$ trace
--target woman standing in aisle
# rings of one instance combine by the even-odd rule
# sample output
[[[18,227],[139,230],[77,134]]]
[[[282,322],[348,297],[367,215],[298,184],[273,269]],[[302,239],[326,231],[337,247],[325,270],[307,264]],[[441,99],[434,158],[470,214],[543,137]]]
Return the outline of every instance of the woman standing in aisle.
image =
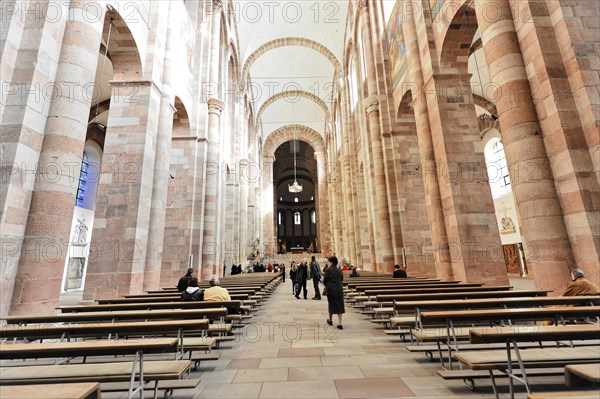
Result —
[[[337,314],[338,318],[338,323],[337,328],[343,331],[342,316],[345,310],[343,291],[343,275],[342,270],[339,269],[337,257],[329,257],[327,265],[328,266],[324,272],[324,277],[323,282],[325,286],[323,294],[327,296],[328,300],[328,309],[329,317],[326,322],[331,326],[333,325],[332,318],[333,314]]]

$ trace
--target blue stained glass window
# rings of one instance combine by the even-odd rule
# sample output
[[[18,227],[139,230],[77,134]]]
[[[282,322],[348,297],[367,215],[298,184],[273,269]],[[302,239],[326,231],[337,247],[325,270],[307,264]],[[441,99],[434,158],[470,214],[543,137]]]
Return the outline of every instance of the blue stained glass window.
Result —
[[[81,170],[76,198],[76,206],[81,207],[87,208],[86,199],[86,187],[88,183],[88,178],[89,160],[87,155],[84,151],[83,156]]]

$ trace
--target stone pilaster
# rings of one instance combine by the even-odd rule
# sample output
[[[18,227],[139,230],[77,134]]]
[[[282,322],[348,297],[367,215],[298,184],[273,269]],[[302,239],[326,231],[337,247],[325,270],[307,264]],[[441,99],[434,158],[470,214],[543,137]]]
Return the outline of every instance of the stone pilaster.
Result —
[[[452,262],[454,278],[463,281],[481,281],[491,284],[503,284],[508,283],[504,261],[501,255],[502,249],[489,182],[483,148],[477,145],[481,140],[475,109],[472,99],[469,74],[434,75],[425,85],[435,156],[438,168],[440,190],[448,237],[450,258]]]
[[[208,100],[208,139],[206,155],[203,170],[204,183],[205,189],[204,200],[202,234],[202,244],[201,253],[202,253],[201,276],[202,280],[209,280],[212,275],[217,271],[218,266],[219,231],[220,225],[218,220],[220,201],[219,193],[220,179],[220,137],[221,117],[224,107],[223,102],[217,99],[212,98]]]
[[[91,98],[85,87],[94,80],[104,18],[104,7],[90,7],[101,13],[91,18],[82,11],[91,1],[73,2],[68,10],[70,17],[66,24],[56,75],[55,82],[62,89],[53,91],[48,113],[31,202],[18,270],[13,291],[11,313],[20,314],[31,312],[51,312],[58,302],[64,268],[69,255],[67,251],[76,193],[78,185],[87,127]]]
[[[393,271],[394,258],[387,192],[385,168],[383,154],[379,109],[379,101],[377,93],[377,84],[375,80],[376,72],[368,10],[362,9],[360,19],[363,35],[363,42],[366,71],[363,71],[367,80],[368,96],[362,101],[367,117],[370,136],[371,154],[375,192],[374,210],[377,223],[377,236],[375,240],[376,258],[374,260],[376,264],[375,270],[386,271]]]
[[[317,184],[319,197],[317,206],[318,210],[317,214],[318,230],[317,228],[318,246],[315,250],[319,250],[324,247],[326,248],[330,246],[331,234],[331,228],[329,222],[328,190],[328,182],[327,161],[325,153],[315,152],[314,156],[315,156],[317,163]]]
[[[162,75],[162,96],[160,101],[159,122],[159,128],[157,134],[156,153],[152,191],[152,201],[150,218],[151,222],[149,231],[148,248],[144,274],[143,291],[157,289],[160,285],[165,229],[166,212],[168,193],[170,156],[173,127],[173,117],[176,110],[171,103],[173,65],[175,56],[172,46],[175,37],[174,24],[169,23],[171,14],[171,3],[157,3],[153,15],[154,24],[158,25],[153,45],[157,52],[151,55],[159,62],[164,60]],[[164,53],[160,51],[164,48]],[[186,274],[182,269],[182,274]]]
[[[273,256],[274,255],[277,242],[274,213],[275,211],[273,171],[273,165],[276,159],[272,156],[263,156],[262,161],[262,180],[261,201],[257,204],[261,214],[263,228],[262,235],[263,238],[261,243],[264,248],[263,254],[268,257]]]
[[[152,81],[141,80],[137,81],[112,81],[111,107],[108,120],[101,173],[98,187],[93,238],[83,299],[117,298],[124,295],[141,293],[143,289],[143,278],[147,255],[156,151],[160,106],[162,93]],[[130,101],[135,102],[136,106],[132,107]]]
[[[438,169],[435,159],[434,148],[424,88],[424,78],[418,39],[415,24],[417,14],[410,16],[402,26],[407,48],[407,58],[414,77],[415,88],[412,92],[413,100],[412,107],[414,111],[415,124],[420,156],[420,168],[427,206],[427,211],[431,233],[431,240],[433,247],[432,255],[437,277],[448,280],[453,278],[452,264],[450,260],[448,239],[445,225],[444,210],[441,199],[438,175]],[[421,261],[428,262],[430,258],[427,255],[429,248],[420,248]]]

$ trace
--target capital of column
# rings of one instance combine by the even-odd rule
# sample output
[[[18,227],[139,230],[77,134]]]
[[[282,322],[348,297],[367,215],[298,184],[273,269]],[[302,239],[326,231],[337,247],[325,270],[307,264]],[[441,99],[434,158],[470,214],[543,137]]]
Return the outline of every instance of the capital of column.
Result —
[[[437,82],[441,83],[452,82],[466,82],[470,83],[472,75],[471,73],[451,73],[447,74],[433,74],[433,79]]]
[[[209,98],[207,102],[208,106],[208,113],[211,114],[215,114],[219,116],[223,113],[225,106],[224,102],[218,99],[214,98]]]
[[[151,86],[158,91],[162,97],[162,90],[158,86],[153,80],[141,79],[130,79],[128,80],[110,80],[109,83],[111,89],[116,88],[134,88],[138,87]]]
[[[363,106],[368,116],[371,112],[375,112],[379,111],[379,100],[377,96],[372,96],[365,98],[362,103]]]
[[[368,6],[368,0],[359,0],[357,1],[356,12],[358,15],[367,10]]]
[[[263,163],[274,163],[275,161],[275,156],[265,155],[262,157]]]

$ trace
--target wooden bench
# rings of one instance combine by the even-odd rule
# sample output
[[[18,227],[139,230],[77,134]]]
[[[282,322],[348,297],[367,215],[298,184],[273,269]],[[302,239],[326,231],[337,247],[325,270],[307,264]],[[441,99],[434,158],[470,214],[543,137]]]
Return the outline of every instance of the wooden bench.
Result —
[[[174,392],[179,389],[194,389],[200,384],[201,380],[198,378],[196,379],[163,380],[159,381],[158,382],[157,390],[164,391],[164,399],[168,399],[172,397]],[[102,383],[101,388],[102,392],[122,392],[128,390],[128,385],[124,383],[120,383]],[[145,389],[149,390],[154,388],[146,385]]]
[[[463,370],[439,370],[435,372],[445,380],[463,380],[467,388],[473,391],[476,387],[475,380],[484,379],[490,379],[490,372],[486,370],[473,370],[465,369]],[[530,377],[537,377],[560,376],[564,372],[562,368],[546,368],[542,369],[528,370],[526,374]],[[495,379],[500,378],[508,378],[508,376],[500,371],[496,370],[491,370]],[[515,371],[515,375],[522,376],[519,371]]]
[[[570,364],[597,363],[600,355],[600,348],[596,346],[592,347],[582,347],[535,349],[520,350],[518,346],[519,342],[574,340],[597,340],[600,336],[600,330],[597,325],[579,325],[575,326],[529,326],[486,328],[478,328],[470,330],[470,342],[475,344],[480,343],[506,343],[506,350],[471,352],[463,352],[455,354],[455,358],[461,363],[474,370],[499,370],[506,373],[509,378],[510,396],[514,396],[514,380],[522,382],[530,394],[531,392],[525,368],[563,367]],[[490,371],[490,376],[494,392],[498,396],[494,375]],[[522,377],[517,376],[513,371],[516,362]]]
[[[46,315],[28,315],[8,316],[0,317],[0,320],[4,320],[9,324],[27,325],[33,323],[70,323],[118,321],[150,320],[194,319],[202,318],[213,319],[219,319],[223,317],[227,318],[227,308],[217,307],[218,308],[184,309],[146,310],[120,311],[115,311],[111,312],[107,311],[75,313],[50,314]]]
[[[565,366],[565,384],[570,387],[576,387],[590,385],[594,385],[598,386],[600,383],[600,363],[593,363],[595,364],[575,365],[569,365]]]
[[[119,363],[85,364],[33,366],[13,367],[6,367],[0,368],[0,384],[5,385],[39,384],[85,382],[122,382],[131,381],[133,369],[139,377],[139,367],[134,367],[132,362],[121,362]],[[165,380],[181,379],[191,366],[191,362],[187,360],[177,361],[144,361],[143,376],[143,384],[137,389],[144,389],[148,381],[154,381],[155,398],[158,387],[158,381]],[[130,384],[128,398],[132,399],[136,392],[131,390]]]
[[[530,399],[587,399],[598,399],[600,396],[600,390],[595,390],[593,391],[586,391],[548,392],[532,393],[528,394],[527,398]]]
[[[23,344],[6,344],[0,345],[0,356],[4,359],[19,359],[98,356],[121,355],[135,355],[133,362],[122,362],[116,363],[31,366],[13,367],[0,367],[0,385],[46,384],[51,383],[98,382],[129,381],[129,391],[128,398],[131,399],[138,391],[142,391],[147,382],[168,379],[180,379],[190,369],[191,361],[144,361],[143,355],[153,353],[176,353],[179,339],[171,338],[161,339],[139,339],[128,341],[89,341],[65,343]],[[137,378],[138,386],[134,386]]]
[[[70,384],[47,384],[31,386],[27,385],[0,386],[0,398],[5,399],[29,399],[39,397],[42,391],[44,399],[100,399],[100,384],[96,383],[72,383]]]

